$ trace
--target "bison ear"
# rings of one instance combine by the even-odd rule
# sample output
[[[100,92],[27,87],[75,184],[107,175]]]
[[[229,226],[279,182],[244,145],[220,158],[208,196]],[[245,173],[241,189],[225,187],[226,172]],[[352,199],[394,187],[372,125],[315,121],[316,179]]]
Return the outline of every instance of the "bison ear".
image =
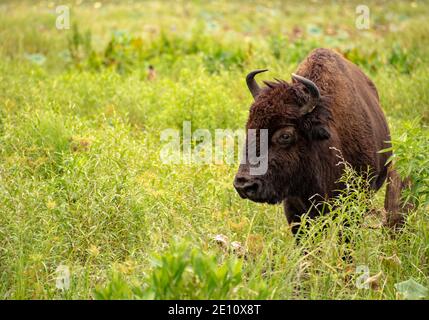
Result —
[[[325,140],[330,138],[331,136],[329,129],[324,126],[320,125],[316,125],[318,126],[313,127],[311,131],[311,135],[313,139],[318,140]]]
[[[292,80],[299,83],[303,84],[308,91],[309,93],[309,98],[308,98],[306,103],[301,106],[301,115],[304,115],[309,113],[312,112],[320,100],[320,92],[316,84],[310,80],[304,77],[292,73]]]

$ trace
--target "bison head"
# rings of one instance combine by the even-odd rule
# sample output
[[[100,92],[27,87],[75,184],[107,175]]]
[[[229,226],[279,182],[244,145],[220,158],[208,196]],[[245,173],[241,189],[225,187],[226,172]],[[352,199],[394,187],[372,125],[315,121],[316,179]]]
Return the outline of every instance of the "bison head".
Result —
[[[264,82],[267,86],[261,89],[254,79],[254,75],[268,70],[257,70],[248,74],[246,81],[249,89],[255,100],[251,106],[247,126],[247,132],[255,128],[257,133],[263,129],[267,129],[267,142],[266,153],[267,169],[262,175],[251,174],[252,165],[247,157],[242,161],[234,181],[234,187],[242,198],[247,198],[256,202],[277,203],[290,196],[300,196],[308,190],[317,178],[318,166],[317,162],[322,160],[318,154],[318,143],[330,138],[329,127],[326,120],[330,117],[326,108],[322,106],[324,101],[316,84],[308,79],[292,73],[292,84],[281,80],[273,82]],[[246,140],[245,155],[249,155],[249,134]],[[263,143],[260,135],[256,134],[256,145]],[[256,148],[256,153],[260,152],[261,148]]]

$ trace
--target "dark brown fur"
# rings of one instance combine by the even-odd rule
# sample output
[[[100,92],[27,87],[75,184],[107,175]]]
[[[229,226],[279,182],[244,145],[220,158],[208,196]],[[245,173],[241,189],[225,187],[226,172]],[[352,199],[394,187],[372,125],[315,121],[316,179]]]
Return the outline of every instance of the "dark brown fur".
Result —
[[[336,190],[343,188],[338,182],[344,168],[338,165],[338,153],[359,172],[364,173],[370,168],[371,176],[371,189],[378,190],[386,179],[388,167],[385,165],[390,153],[378,153],[379,150],[390,147],[390,135],[387,123],[379,102],[379,98],[375,85],[358,67],[334,51],[326,49],[315,49],[300,65],[296,73],[314,82],[320,90],[321,100],[312,112],[301,116],[300,109],[310,97],[304,85],[299,82],[288,83],[284,81],[265,82],[266,86],[256,98],[250,109],[247,125],[247,129],[269,129],[268,172],[262,176],[249,176],[249,164],[241,164],[235,180],[244,179],[252,179],[260,185],[257,193],[247,196],[239,191],[240,195],[257,202],[277,203],[283,201],[288,223],[299,222],[301,215],[311,207],[311,198],[318,194],[319,199],[327,199],[336,195]],[[275,133],[284,130],[293,135],[293,143],[286,146],[277,144],[273,139]],[[317,215],[316,210],[309,215]]]

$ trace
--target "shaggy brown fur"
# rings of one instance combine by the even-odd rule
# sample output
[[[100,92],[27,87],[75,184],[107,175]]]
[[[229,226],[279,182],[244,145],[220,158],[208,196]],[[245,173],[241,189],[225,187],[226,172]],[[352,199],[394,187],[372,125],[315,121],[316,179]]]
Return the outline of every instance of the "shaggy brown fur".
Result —
[[[379,102],[379,98],[375,85],[358,67],[334,51],[326,49],[315,49],[300,65],[296,73],[314,82],[320,90],[321,99],[312,112],[301,116],[300,109],[309,99],[307,88],[300,82],[287,83],[281,80],[274,82],[265,82],[266,86],[259,93],[251,107],[246,129],[269,129],[268,172],[261,176],[249,176],[249,164],[241,164],[234,182],[235,187],[241,196],[257,202],[277,203],[283,201],[287,219],[289,223],[299,222],[301,215],[311,207],[311,198],[317,195],[323,200],[335,195],[338,190],[344,188],[338,182],[343,170],[338,164],[338,153],[359,172],[366,173],[370,167],[371,177],[371,189],[378,190],[386,179],[388,169],[385,165],[390,153],[378,153],[379,150],[390,147],[390,136],[388,126]],[[288,138],[289,143],[279,143],[279,136]],[[250,184],[252,190],[248,191],[241,186]],[[398,180],[399,176],[394,174],[392,179]],[[315,209],[310,216],[318,214]]]

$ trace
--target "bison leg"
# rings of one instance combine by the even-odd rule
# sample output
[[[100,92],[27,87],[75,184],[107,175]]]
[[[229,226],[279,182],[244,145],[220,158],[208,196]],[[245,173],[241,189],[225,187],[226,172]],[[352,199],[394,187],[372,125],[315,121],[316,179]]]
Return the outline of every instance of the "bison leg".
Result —
[[[391,228],[396,229],[401,227],[404,223],[406,213],[412,209],[412,205],[404,205],[403,201],[401,201],[401,191],[410,186],[410,179],[406,179],[403,181],[397,171],[390,167],[387,178],[387,183],[384,208],[385,206],[386,216],[385,225]]]
[[[298,230],[300,229],[301,225],[301,215],[302,215],[307,212],[308,209],[306,207],[302,200],[298,198],[293,197],[286,199],[284,202],[284,209],[287,220],[291,228],[292,233],[296,236],[298,235]]]

